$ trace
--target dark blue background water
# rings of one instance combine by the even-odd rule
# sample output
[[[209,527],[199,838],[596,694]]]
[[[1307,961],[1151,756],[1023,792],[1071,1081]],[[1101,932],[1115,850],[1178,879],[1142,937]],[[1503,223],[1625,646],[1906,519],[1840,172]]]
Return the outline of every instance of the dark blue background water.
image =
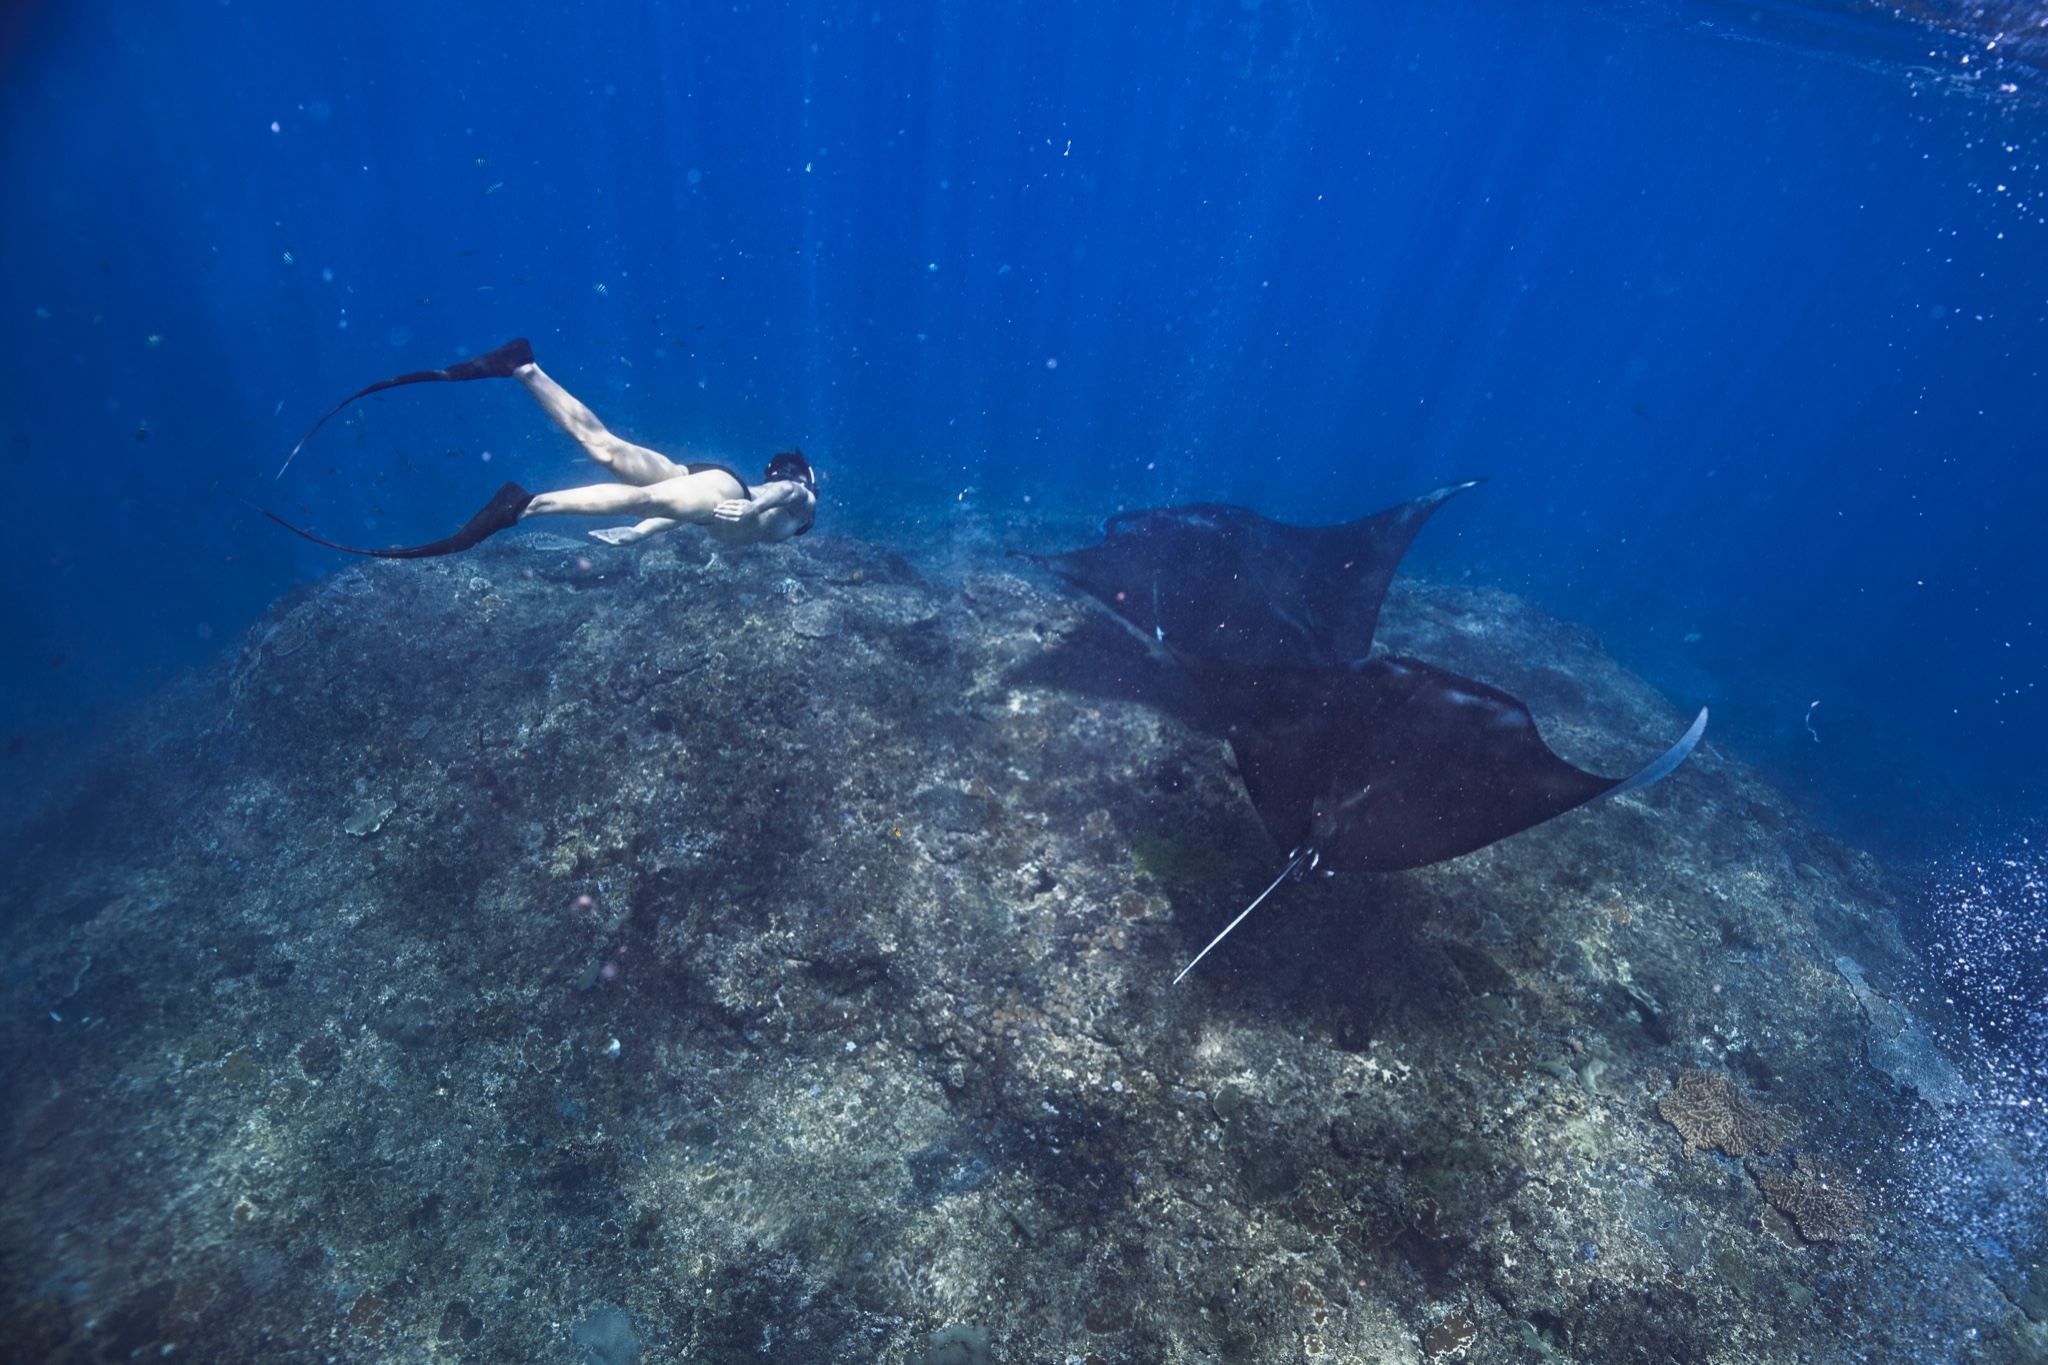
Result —
[[[259,518],[268,507],[360,544],[424,540],[447,532],[504,478],[557,487],[591,474],[514,384],[408,388],[325,430],[281,482],[281,459],[319,410],[367,381],[530,335],[544,365],[625,435],[757,466],[774,447],[800,443],[832,476],[823,528],[887,530],[973,508],[986,519],[1193,499],[1238,500],[1287,519],[1343,520],[1457,477],[1494,479],[1436,521],[1415,556],[1423,571],[1503,585],[1590,625],[1684,706],[1713,702],[1719,735],[1857,832],[1904,843],[1985,810],[2030,808],[2048,748],[2041,698],[2048,268],[2040,105],[2029,92],[1958,94],[1969,44],[1792,9],[1532,3],[1008,5],[349,5],[86,0],[42,6],[0,83],[0,479],[0,725],[17,785],[78,749],[108,705],[225,645],[276,594],[341,564]]]

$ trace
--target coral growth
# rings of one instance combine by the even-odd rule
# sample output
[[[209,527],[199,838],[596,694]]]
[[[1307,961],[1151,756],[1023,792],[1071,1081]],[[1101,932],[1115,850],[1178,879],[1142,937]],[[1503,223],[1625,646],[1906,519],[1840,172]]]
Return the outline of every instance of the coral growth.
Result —
[[[358,565],[281,603],[236,653],[142,708],[38,820],[0,843],[0,1361],[341,1359],[356,1365],[599,1359],[987,1365],[992,1361],[1591,1361],[2038,1360],[2035,1324],[1934,1220],[1883,1212],[1942,1133],[1868,1071],[1870,1032],[1832,963],[1846,953],[1938,1026],[1872,864],[1808,832],[1752,773],[1711,751],[1653,790],[1417,873],[1304,879],[1179,987],[1176,972],[1279,867],[1218,739],[1184,722],[1140,643],[1000,562],[936,582],[883,548],[821,533],[774,549],[720,555],[684,538],[633,550],[525,531],[452,561]],[[1632,768],[1672,713],[1582,633],[1493,591],[1397,586],[1385,638],[1527,699],[1562,751],[1600,772]],[[1829,1157],[1855,1172],[1885,1233],[1806,1253],[1793,1226],[1720,1161],[1670,1161],[1670,1131],[1624,1084],[1740,1043],[1664,1098],[1688,1141],[1749,1153],[1786,1140],[1761,1088],[1826,1118]],[[1812,1167],[1779,1193],[1808,1237],[1845,1225],[1839,1178]]]
[[[1840,1242],[1864,1226],[1867,1202],[1846,1173],[1828,1163],[1801,1154],[1793,1172],[1772,1171],[1758,1174],[1757,1183],[1771,1204],[1793,1221],[1802,1237],[1809,1242]]]
[[[1727,1155],[1739,1159],[1753,1152],[1766,1153],[1774,1151],[1786,1140],[1788,1123],[1783,1110],[1771,1115],[1758,1107],[1726,1073],[1686,1069],[1678,1072],[1674,1086],[1658,1100],[1658,1113],[1677,1129],[1685,1141],[1688,1155],[1696,1149],[1717,1147]]]

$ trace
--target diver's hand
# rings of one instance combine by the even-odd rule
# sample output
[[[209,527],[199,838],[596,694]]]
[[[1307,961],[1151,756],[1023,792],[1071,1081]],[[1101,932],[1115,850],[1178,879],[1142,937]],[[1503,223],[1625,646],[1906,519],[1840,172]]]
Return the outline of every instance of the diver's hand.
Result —
[[[593,539],[609,545],[617,546],[635,543],[644,537],[637,527],[611,527],[588,531],[588,535]]]
[[[736,523],[745,519],[753,505],[750,501],[742,499],[731,499],[719,502],[714,509],[714,515],[721,521]]]

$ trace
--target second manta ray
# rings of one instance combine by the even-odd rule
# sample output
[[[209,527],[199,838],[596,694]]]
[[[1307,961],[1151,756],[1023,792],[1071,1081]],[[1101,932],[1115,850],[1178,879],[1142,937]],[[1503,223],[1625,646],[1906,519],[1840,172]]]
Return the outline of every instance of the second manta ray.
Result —
[[[1380,609],[1396,567],[1434,509],[1475,483],[1444,487],[1374,516],[1334,527],[1295,528],[1233,506],[1207,504],[1133,511],[1110,519],[1100,544],[1064,555],[1028,556],[1090,593],[1145,639],[1164,648],[1191,677],[1214,725],[1229,739],[1253,805],[1275,841],[1292,850],[1282,873],[1181,971],[1180,980],[1288,877],[1307,870],[1388,872],[1420,867],[1469,853],[1582,805],[1647,787],[1675,770],[1698,744],[1708,722],[1705,708],[1674,746],[1632,776],[1612,779],[1580,770],[1546,747],[1526,706],[1505,692],[1412,658],[1369,655]]]

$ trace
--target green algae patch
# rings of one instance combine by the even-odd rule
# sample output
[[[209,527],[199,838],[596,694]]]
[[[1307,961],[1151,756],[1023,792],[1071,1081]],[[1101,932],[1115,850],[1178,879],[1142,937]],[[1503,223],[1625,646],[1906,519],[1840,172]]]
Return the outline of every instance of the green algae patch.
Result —
[[[1136,871],[1157,881],[1193,885],[1201,885],[1221,881],[1235,874],[1241,867],[1241,861],[1204,840],[1152,833],[1138,835],[1133,841],[1132,861]]]

